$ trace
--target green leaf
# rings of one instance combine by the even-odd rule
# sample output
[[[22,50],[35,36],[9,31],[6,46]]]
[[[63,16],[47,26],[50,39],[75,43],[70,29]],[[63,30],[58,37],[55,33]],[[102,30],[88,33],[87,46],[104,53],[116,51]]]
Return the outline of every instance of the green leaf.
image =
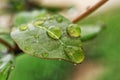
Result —
[[[45,16],[46,15],[48,15],[48,11],[47,10],[43,10],[39,11],[35,10],[36,11],[31,11],[27,12],[29,11],[24,12],[26,11],[16,14],[14,18],[14,23],[13,21],[14,25],[14,26],[18,26],[22,24],[25,24],[31,22],[35,19],[37,18],[41,18]],[[102,29],[102,26],[100,25],[84,25],[86,26],[81,26],[81,37],[82,41],[86,41],[92,39],[90,38],[94,38]],[[62,21],[61,18],[57,18],[56,20],[58,21]]]
[[[38,58],[53,59],[61,59],[74,63],[81,63],[83,61],[84,57],[83,51],[81,47],[82,43],[81,44],[81,39],[80,34],[81,36],[80,26],[76,24],[72,24],[72,23],[62,16],[58,15],[51,15],[53,16],[48,16],[41,18],[40,18],[36,20],[31,23],[25,24],[20,26],[19,29],[16,30],[11,33],[12,38],[15,40],[18,45],[24,52],[33,56],[40,57]]]
[[[4,57],[0,59],[0,80],[7,80],[10,74],[12,67],[12,59],[13,59],[12,55],[8,55],[4,56]]]
[[[103,28],[103,26],[101,25],[89,25],[85,26],[82,26],[81,29],[81,40],[84,41],[90,40],[92,38],[96,37],[100,32]]]
[[[33,11],[27,11],[21,12],[15,15],[13,22],[13,24],[16,28],[17,27],[22,24],[25,24],[35,19],[35,18],[44,17],[46,14],[47,16],[47,12],[48,11],[44,10],[39,11],[35,10]]]

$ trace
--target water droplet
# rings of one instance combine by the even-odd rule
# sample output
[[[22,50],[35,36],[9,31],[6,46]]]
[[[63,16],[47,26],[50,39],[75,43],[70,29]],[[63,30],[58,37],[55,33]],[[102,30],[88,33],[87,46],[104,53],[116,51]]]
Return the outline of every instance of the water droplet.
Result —
[[[36,27],[37,27],[41,26],[44,22],[44,20],[37,20],[32,24]]]
[[[67,46],[67,48],[66,46],[64,50],[65,52],[65,53],[68,57],[69,59],[76,63],[81,63],[84,59],[84,55],[82,49],[79,47],[71,46]]]
[[[63,18],[61,17],[56,17],[56,21],[60,23],[61,22],[63,21]]]
[[[79,25],[75,24],[71,24],[71,25],[67,27],[67,30],[68,34],[72,37],[80,37],[81,30]]]
[[[42,53],[42,57],[46,58],[47,57],[50,55],[47,53]]]
[[[50,31],[47,32],[50,37],[54,39],[59,39],[62,35],[62,29],[61,31],[60,27],[55,27],[53,26],[48,29]]]
[[[20,31],[24,31],[28,29],[28,26],[26,25],[21,25],[19,29]]]

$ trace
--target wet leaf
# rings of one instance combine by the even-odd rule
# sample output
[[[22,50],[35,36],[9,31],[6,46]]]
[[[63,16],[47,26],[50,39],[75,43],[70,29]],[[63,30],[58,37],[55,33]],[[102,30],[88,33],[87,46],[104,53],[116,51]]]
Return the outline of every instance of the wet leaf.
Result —
[[[71,22],[62,16],[58,15],[54,15],[52,16],[48,16],[40,18],[37,19],[29,23],[25,24],[28,28],[24,30],[22,30],[19,28],[11,33],[12,38],[15,40],[18,45],[24,52],[33,56],[40,57],[38,58],[55,59],[61,59],[74,63],[81,63],[83,61],[84,57],[84,55],[81,46],[82,45],[81,41],[81,37],[79,36],[82,34],[77,32],[80,32],[80,27],[78,28],[79,25],[71,23]],[[69,33],[67,29],[70,25],[77,25],[77,29],[75,26],[75,30],[71,31],[73,35],[75,32],[75,37],[70,36],[68,33]],[[70,47],[71,48],[73,49],[71,51]],[[60,21],[58,20],[59,18],[60,20]],[[42,25],[41,23],[42,20]],[[76,36],[77,33],[77,37]],[[69,46],[70,48],[68,48]]]
[[[32,11],[27,11],[21,12],[15,15],[13,22],[13,25],[16,27],[20,26],[19,25],[27,23],[35,19],[36,18],[43,17],[48,13],[46,12],[48,11],[44,10],[39,11],[36,10]]]

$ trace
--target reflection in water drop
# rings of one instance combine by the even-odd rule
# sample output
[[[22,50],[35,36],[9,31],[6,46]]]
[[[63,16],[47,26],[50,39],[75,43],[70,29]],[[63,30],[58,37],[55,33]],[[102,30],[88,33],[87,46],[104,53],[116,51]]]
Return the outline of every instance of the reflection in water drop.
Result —
[[[62,35],[62,31],[59,27],[55,27],[53,26],[49,28],[47,33],[48,33],[49,36],[54,39],[59,39]]]
[[[67,46],[67,48],[66,46],[64,50],[65,52],[65,53],[69,58],[70,59],[74,62],[77,63],[81,63],[84,59],[84,55],[82,49],[79,47],[71,46]]]
[[[19,30],[22,31],[24,31],[28,29],[28,26],[27,25],[24,25],[20,26]]]
[[[71,25],[67,27],[67,33],[72,37],[80,37],[81,30],[79,25],[75,24],[71,24]]]

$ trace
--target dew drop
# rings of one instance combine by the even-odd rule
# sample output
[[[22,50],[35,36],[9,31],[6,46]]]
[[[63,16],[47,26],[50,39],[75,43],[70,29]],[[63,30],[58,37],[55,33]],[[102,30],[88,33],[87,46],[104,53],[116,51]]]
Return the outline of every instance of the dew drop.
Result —
[[[56,17],[56,21],[60,23],[64,20],[63,19],[62,17]]]
[[[42,26],[41,25],[45,22],[43,20],[37,20],[32,24],[36,27]]]
[[[24,25],[20,26],[19,30],[22,31],[24,31],[28,29],[28,26],[27,25]]]
[[[67,29],[67,33],[72,37],[80,37],[81,30],[79,25],[76,24],[72,24],[68,26]]]
[[[67,48],[66,46],[64,50],[65,52],[65,53],[68,57],[69,59],[76,63],[81,63],[84,59],[84,55],[82,49],[78,47],[72,46],[67,46]]]
[[[53,26],[48,29],[50,31],[47,32],[50,37],[54,39],[59,39],[62,35],[62,31],[59,27],[55,27]]]
[[[42,57],[46,58],[47,57],[50,55],[47,53],[42,53]]]

